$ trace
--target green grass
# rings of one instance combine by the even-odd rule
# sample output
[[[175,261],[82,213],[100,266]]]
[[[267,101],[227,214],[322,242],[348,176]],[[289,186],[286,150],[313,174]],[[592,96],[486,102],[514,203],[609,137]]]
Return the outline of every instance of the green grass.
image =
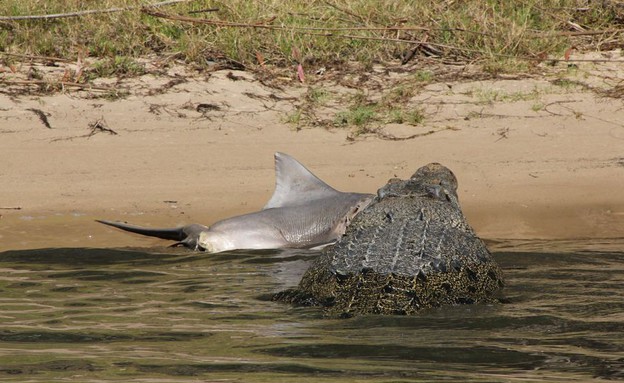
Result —
[[[113,57],[103,59],[96,62],[89,71],[89,75],[91,78],[100,77],[123,76],[138,76],[146,73],[145,67],[141,64],[135,61],[133,58],[125,56],[115,56]]]
[[[371,100],[363,91],[350,96],[342,103],[347,105],[347,109],[335,113],[333,121],[333,126],[346,128],[350,128],[355,136],[375,131],[377,127],[387,123],[405,124],[414,126],[422,124],[425,120],[425,116],[423,110],[410,104],[409,101],[417,92],[418,86],[408,82],[390,88],[382,94],[379,100]]]
[[[418,109],[409,109],[411,110],[403,109],[392,109],[388,114],[388,122],[393,123],[401,124],[405,124],[415,126],[420,124],[424,122],[425,116],[422,110]]]
[[[315,105],[323,105],[331,99],[331,95],[326,89],[322,88],[314,87],[313,86],[308,88],[306,95],[306,100]]]
[[[536,102],[531,106],[531,110],[537,113],[543,110],[544,110],[545,106],[542,102]]]
[[[513,92],[506,92],[498,89],[484,88],[477,88],[469,92],[473,95],[472,96],[477,98],[478,102],[486,104],[489,104],[497,102],[508,102],[527,101],[536,100],[540,98],[543,92],[542,90],[535,88],[531,91],[519,92],[521,91]]]
[[[335,125],[344,127],[345,126],[354,126],[358,128],[363,128],[372,122],[377,119],[377,113],[374,106],[355,106],[347,110],[339,112],[335,115]]]
[[[624,17],[624,11],[617,0],[595,1],[588,8],[580,7],[578,0],[523,0],[515,1],[481,0],[419,2],[411,1],[387,1],[382,8],[373,0],[351,0],[346,2],[313,0],[287,2],[275,0],[258,1],[236,0],[224,1],[196,0],[160,8],[164,12],[176,15],[243,24],[237,27],[197,24],[154,17],[135,10],[50,20],[0,21],[0,52],[57,57],[72,60],[86,56],[104,61],[102,75],[119,74],[129,75],[142,73],[127,61],[153,53],[173,57],[203,67],[214,61],[234,61],[252,68],[259,64],[277,67],[290,67],[300,61],[307,67],[332,66],[337,69],[345,62],[356,61],[366,65],[393,60],[414,48],[413,42],[423,41],[439,51],[440,56],[449,60],[480,63],[485,70],[496,73],[530,70],[534,63],[548,56],[561,57],[564,50],[572,46],[596,45],[604,37],[600,35],[574,38],[563,33],[570,31],[570,23],[581,25],[588,30],[619,28]],[[0,4],[0,15],[10,16],[59,13],[91,9],[146,5],[149,1],[127,0],[86,1],[82,0],[2,0]],[[431,82],[431,72],[419,72],[414,76],[418,81]],[[216,7],[216,12],[194,14],[189,12]],[[252,27],[253,24],[271,25],[272,29]],[[389,27],[419,27],[415,29],[383,29]],[[16,59],[0,55],[5,62]]]

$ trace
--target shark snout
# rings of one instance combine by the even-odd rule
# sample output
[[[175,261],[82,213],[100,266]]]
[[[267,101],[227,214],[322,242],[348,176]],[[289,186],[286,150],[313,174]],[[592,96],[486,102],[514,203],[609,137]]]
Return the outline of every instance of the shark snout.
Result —
[[[236,248],[222,233],[211,231],[205,231],[200,233],[198,241],[198,246],[203,250],[209,253],[216,253],[236,249]]]

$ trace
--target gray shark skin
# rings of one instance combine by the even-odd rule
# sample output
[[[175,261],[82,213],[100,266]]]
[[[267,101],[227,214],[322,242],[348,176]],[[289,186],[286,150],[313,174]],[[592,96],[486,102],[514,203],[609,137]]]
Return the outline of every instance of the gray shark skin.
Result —
[[[255,212],[218,221],[209,227],[197,224],[174,228],[154,229],[130,225],[125,223],[100,220],[98,222],[127,231],[143,235],[179,241],[175,244],[212,253],[238,249],[314,248],[335,242],[345,231],[351,220],[373,200],[374,196],[370,194],[341,192],[334,189],[322,181],[291,156],[277,152],[275,156],[276,184],[274,193],[262,210]]]
[[[297,288],[276,294],[273,299],[303,305],[321,305],[329,316],[347,317],[358,314],[411,315],[425,308],[466,303],[497,302],[496,295],[504,284],[501,271],[486,247],[466,221],[457,199],[457,180],[449,169],[436,162],[419,168],[409,180],[392,179],[380,189],[377,196],[366,209],[356,216],[338,242],[326,249],[304,274]]]

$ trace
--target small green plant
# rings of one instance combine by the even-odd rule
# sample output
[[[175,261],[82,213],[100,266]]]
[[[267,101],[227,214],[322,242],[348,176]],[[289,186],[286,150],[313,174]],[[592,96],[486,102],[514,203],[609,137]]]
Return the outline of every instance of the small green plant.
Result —
[[[322,88],[310,87],[306,94],[305,99],[310,102],[314,105],[323,105],[331,98],[330,94],[326,89]]]
[[[478,102],[488,104],[496,102],[510,102],[537,100],[542,93],[537,87],[530,91],[507,92],[497,89],[478,88],[470,91],[469,94],[477,98]]]
[[[98,61],[93,66],[90,70],[91,77],[108,77],[121,75],[124,76],[135,76],[145,74],[145,67],[141,64],[137,63],[134,59],[126,56],[115,56],[115,57]]]
[[[381,101],[381,105],[388,107],[392,107],[398,104],[402,104],[406,102],[415,95],[416,91],[415,87],[408,85],[399,85],[388,92],[383,96]]]
[[[432,72],[427,70],[419,70],[414,74],[414,78],[419,82],[430,82],[432,81],[434,76]]]
[[[353,125],[357,127],[362,127],[367,125],[372,122],[376,118],[376,114],[375,110],[373,106],[355,106],[346,111],[339,112],[335,115],[334,122],[335,125],[344,127],[345,126]]]
[[[420,124],[424,121],[425,117],[422,110],[418,109],[407,110],[401,109],[394,109],[389,112],[388,117],[388,122],[393,123],[402,124],[406,124],[415,126]]]
[[[357,126],[362,126],[366,125],[371,122],[375,118],[376,114],[374,107],[370,106],[362,106],[352,109],[350,119],[353,124]]]
[[[572,90],[578,85],[578,81],[571,80],[566,78],[561,78],[554,81],[553,84],[567,91]]]
[[[285,116],[284,122],[288,124],[292,124],[296,125],[296,128],[298,131],[299,125],[301,123],[302,117],[303,114],[301,110],[298,109],[290,113]]]
[[[129,91],[125,90],[111,90],[105,92],[98,95],[95,95],[94,98],[100,98],[105,99],[109,101],[114,101],[122,99],[127,97],[130,95]]]

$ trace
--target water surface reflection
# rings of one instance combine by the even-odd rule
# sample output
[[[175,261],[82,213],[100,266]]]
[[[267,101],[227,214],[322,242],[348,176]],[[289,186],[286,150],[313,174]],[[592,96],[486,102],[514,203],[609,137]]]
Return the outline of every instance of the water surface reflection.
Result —
[[[448,307],[425,311],[417,317],[368,316],[345,319],[324,319],[316,308],[296,308],[258,298],[295,284],[315,253],[304,251],[235,252],[215,255],[191,253],[181,249],[53,249],[0,252],[0,381],[43,382],[66,380],[89,382],[140,380],[144,382],[244,381],[249,382],[282,381],[375,382],[456,380],[477,382],[536,381],[586,381],[596,379],[624,380],[624,240],[550,242],[510,241],[491,243],[507,278],[506,304]]]

